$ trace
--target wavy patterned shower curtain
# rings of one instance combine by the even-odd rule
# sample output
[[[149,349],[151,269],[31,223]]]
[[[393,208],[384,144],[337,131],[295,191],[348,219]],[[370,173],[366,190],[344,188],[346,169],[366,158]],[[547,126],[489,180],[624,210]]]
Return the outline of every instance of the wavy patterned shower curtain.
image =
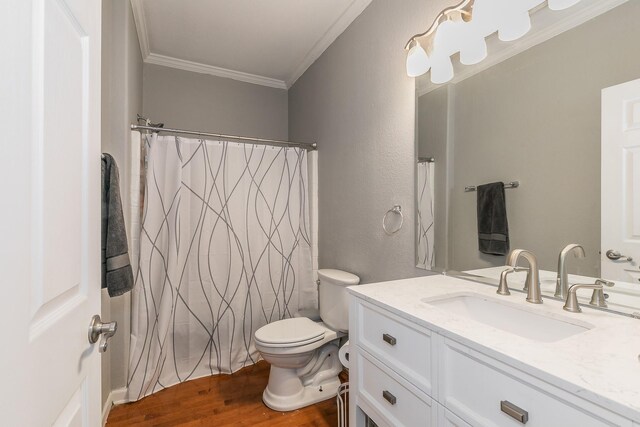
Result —
[[[434,164],[431,162],[419,162],[417,169],[417,190],[418,194],[417,207],[418,220],[417,267],[424,268],[430,270],[434,267],[435,263],[434,248],[434,206],[433,200],[434,190]]]
[[[140,240],[140,253],[132,304],[132,335],[128,387],[128,400],[135,400],[177,383],[208,375],[233,372],[258,360],[253,338],[254,331],[267,323],[292,316],[299,308],[315,306],[317,298],[312,276],[307,187],[307,155],[306,150],[152,135],[147,142],[149,149]]]

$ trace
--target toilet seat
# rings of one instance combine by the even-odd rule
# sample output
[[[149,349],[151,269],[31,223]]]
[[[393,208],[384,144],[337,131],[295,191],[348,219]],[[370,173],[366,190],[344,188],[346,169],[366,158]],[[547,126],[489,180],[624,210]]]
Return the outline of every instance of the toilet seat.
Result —
[[[255,334],[256,343],[264,347],[281,348],[297,347],[313,343],[322,340],[325,336],[326,328],[307,318],[301,317],[299,318],[291,318],[277,321],[266,325],[258,329]]]

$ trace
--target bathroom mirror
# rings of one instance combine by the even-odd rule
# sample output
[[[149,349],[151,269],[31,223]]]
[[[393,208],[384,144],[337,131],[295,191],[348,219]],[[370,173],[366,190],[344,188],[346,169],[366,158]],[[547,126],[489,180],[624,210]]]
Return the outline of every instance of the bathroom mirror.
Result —
[[[457,66],[454,81],[444,85],[431,85],[428,74],[417,79],[416,193],[419,219],[416,255],[418,267],[441,270],[454,270],[497,279],[505,264],[505,257],[480,253],[478,247],[476,192],[465,188],[498,181],[519,183],[516,188],[504,188],[511,249],[522,248],[532,251],[538,258],[543,295],[554,294],[559,253],[568,243],[582,244],[586,257],[580,258],[569,255],[567,265],[569,273],[585,277],[570,277],[570,283],[593,281],[616,268],[615,286],[606,291],[616,310],[629,313],[640,310],[640,251],[623,255],[635,258],[628,262],[623,258],[613,261],[606,257],[606,250],[628,251],[616,246],[606,247],[601,236],[617,226],[601,216],[602,199],[606,201],[606,213],[624,210],[628,222],[618,228],[640,227],[640,200],[634,200],[633,187],[625,186],[625,195],[610,185],[623,167],[631,175],[634,164],[640,162],[629,148],[625,164],[621,161],[601,167],[603,152],[616,159],[620,147],[601,145],[603,115],[622,114],[602,109],[602,89],[640,79],[640,58],[637,43],[640,38],[640,2],[634,1],[584,2],[582,9],[555,12],[544,9],[545,17],[532,13],[532,30],[523,39],[508,43],[499,42],[495,36],[488,37],[489,57],[475,66]],[[627,103],[630,126],[640,126],[640,104]],[[513,281],[524,280],[524,273],[515,273]],[[613,193],[619,194],[620,202],[611,202]],[[631,232],[628,241],[639,238]]]

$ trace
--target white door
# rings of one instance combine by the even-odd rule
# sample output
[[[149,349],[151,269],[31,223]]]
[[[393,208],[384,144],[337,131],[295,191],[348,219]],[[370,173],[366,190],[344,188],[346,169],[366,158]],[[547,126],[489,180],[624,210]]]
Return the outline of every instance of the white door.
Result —
[[[0,19],[0,186],[0,378],[0,426],[100,426],[100,359],[97,346],[88,344],[87,332],[91,316],[100,312],[100,100],[101,0],[2,0]]]
[[[601,255],[602,277],[609,279],[631,282],[637,282],[640,277],[639,263],[640,259],[640,79],[602,90],[602,129],[601,204]]]

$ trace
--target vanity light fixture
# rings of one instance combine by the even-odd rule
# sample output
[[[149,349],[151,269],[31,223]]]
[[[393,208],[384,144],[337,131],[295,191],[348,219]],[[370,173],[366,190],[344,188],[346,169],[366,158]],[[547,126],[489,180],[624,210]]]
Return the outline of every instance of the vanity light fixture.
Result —
[[[417,77],[431,70],[431,81],[436,84],[446,83],[454,77],[454,72],[451,56],[459,52],[460,62],[465,65],[474,65],[487,57],[486,37],[496,32],[500,41],[513,41],[525,35],[531,28],[530,11],[546,3],[551,10],[562,10],[574,5],[581,0],[463,0],[456,5],[440,12],[430,27],[424,32],[413,36],[406,44],[407,58],[406,62],[407,74],[411,77]]]
[[[439,13],[432,25],[423,33],[414,35],[406,44],[404,49],[408,51],[406,64],[408,76],[416,77],[428,72],[432,65],[430,56],[433,52],[434,43],[439,26],[449,21],[470,21],[472,14],[471,8],[475,0],[465,0],[456,6],[446,9]],[[449,76],[449,69],[447,62],[447,58],[450,64],[450,57],[445,58],[436,58],[438,61],[438,66],[433,71],[443,79]],[[418,39],[423,39],[428,50],[424,49]],[[453,72],[451,63],[451,73]]]

